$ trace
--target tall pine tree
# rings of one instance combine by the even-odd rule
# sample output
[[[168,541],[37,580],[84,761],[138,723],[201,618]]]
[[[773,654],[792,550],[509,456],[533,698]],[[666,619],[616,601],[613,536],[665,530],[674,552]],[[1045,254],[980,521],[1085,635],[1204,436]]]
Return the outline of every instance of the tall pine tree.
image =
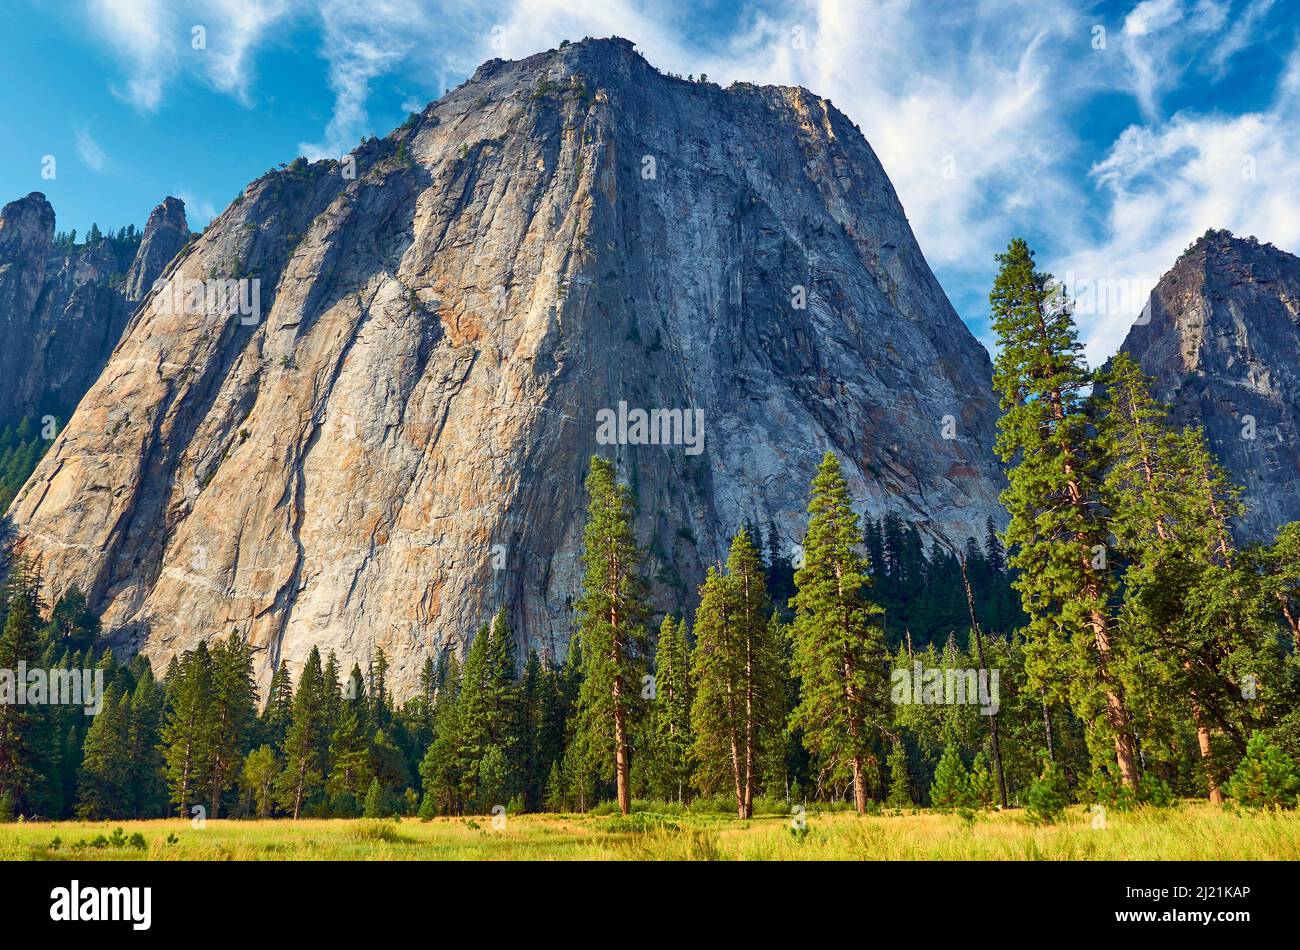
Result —
[[[586,485],[589,497],[588,520],[584,534],[583,562],[585,569],[583,592],[577,604],[583,668],[578,705],[579,732],[586,759],[600,764],[600,773],[614,777],[619,809],[626,815],[631,809],[630,763],[632,731],[639,701],[648,608],[644,582],[638,572],[641,558],[632,530],[632,502],[628,489],[617,482],[613,463],[593,455]]]
[[[1048,275],[1035,269],[1032,251],[1022,239],[1015,239],[998,259],[1000,267],[990,298],[999,349],[993,378],[1003,412],[998,424],[997,452],[1010,467],[1002,500],[1011,517],[1004,541],[1015,552],[1009,564],[1020,571],[1017,582],[1034,640],[1033,669],[1039,679],[1055,681],[1062,675],[1073,704],[1098,742],[1111,741],[1122,781],[1131,788],[1137,787],[1137,757],[1127,701],[1119,674],[1120,646],[1109,605],[1117,587],[1108,560],[1109,533],[1100,502],[1101,459],[1090,444],[1086,397],[1091,380],[1082,358],[1068,301]]]
[[[828,450],[813,480],[803,565],[796,573],[795,619],[791,629],[794,671],[801,681],[800,699],[789,720],[792,728],[802,730],[806,748],[833,772],[847,768],[851,774],[858,813],[866,811],[867,771],[873,760],[873,740],[889,725],[888,686],[881,608],[865,597],[869,567],[860,551],[861,536],[838,458]]]

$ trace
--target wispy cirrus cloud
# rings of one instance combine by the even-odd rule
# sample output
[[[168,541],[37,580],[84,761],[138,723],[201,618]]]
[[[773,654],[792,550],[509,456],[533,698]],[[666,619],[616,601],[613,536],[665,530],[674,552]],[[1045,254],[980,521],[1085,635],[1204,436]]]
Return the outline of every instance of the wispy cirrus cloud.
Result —
[[[1109,209],[1105,226],[1093,241],[1084,241],[1056,255],[1057,271],[1083,275],[1087,280],[1133,281],[1137,289],[1126,307],[1079,315],[1089,359],[1098,363],[1116,350],[1159,276],[1170,267],[1190,242],[1209,229],[1226,228],[1241,236],[1252,235],[1294,252],[1300,250],[1300,152],[1300,50],[1295,51],[1277,85],[1271,102],[1259,110],[1237,115],[1179,113],[1162,123],[1128,127],[1093,166],[1089,177]]]
[[[126,78],[111,85],[114,93],[141,112],[157,112],[163,104],[167,90],[183,75],[194,75],[223,92],[247,102],[252,73],[252,54],[274,25],[294,12],[309,8],[298,0],[173,0],[85,0],[91,26],[103,36],[118,61]]]
[[[684,74],[706,73],[714,80],[803,85],[828,98],[859,124],[891,178],[928,259],[968,320],[981,330],[983,300],[997,253],[1014,234],[1035,235],[1045,264],[1082,273],[1159,275],[1204,228],[1225,226],[1300,249],[1293,155],[1300,153],[1293,67],[1270,103],[1247,111],[1214,109],[1216,84],[1240,69],[1253,45],[1280,34],[1277,0],[984,0],[967,5],[901,0],[765,0],[703,8],[683,0],[650,4],[623,0],[270,0],[255,6],[232,0],[85,0],[124,67],[118,93],[143,111],[157,110],[177,77],[190,72],[239,101],[252,102],[257,52],[281,25],[313,24],[335,104],[319,138],[299,145],[308,158],[337,157],[376,129],[370,116],[377,90],[399,86],[402,107],[411,111],[492,57],[517,58],[587,35],[629,37],[656,67]],[[1128,317],[1080,315],[1091,356],[1102,359],[1117,344]],[[1097,121],[1114,113],[1116,95],[1127,97],[1136,120],[1126,129]],[[206,56],[190,57],[191,25],[207,24]],[[1189,111],[1185,89],[1192,83],[1203,106]],[[1183,109],[1168,115],[1175,92]]]
[[[92,135],[88,127],[84,126],[79,126],[74,129],[75,140],[78,153],[84,163],[95,172],[103,172],[108,164],[108,157],[102,148]]]

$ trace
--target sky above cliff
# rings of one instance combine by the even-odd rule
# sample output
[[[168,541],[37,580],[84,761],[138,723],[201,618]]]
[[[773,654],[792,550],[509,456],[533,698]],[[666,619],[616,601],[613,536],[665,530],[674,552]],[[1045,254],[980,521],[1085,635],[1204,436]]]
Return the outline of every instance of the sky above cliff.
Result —
[[[998,252],[1013,235],[1024,235],[1078,297],[1081,333],[1094,363],[1114,351],[1153,284],[1198,234],[1219,226],[1300,253],[1300,0],[1007,0],[903,2],[655,2],[648,0],[103,0],[11,0],[0,9],[0,201],[43,190],[56,208],[59,229],[140,224],[166,193],[184,198],[192,227],[203,226],[253,178],[294,156],[337,157],[367,135],[382,135],[493,57],[518,58],[586,36],[626,36],[660,69],[712,80],[802,85],[827,98],[861,126],[899,193],[922,248],[960,315],[990,349],[987,296]]]

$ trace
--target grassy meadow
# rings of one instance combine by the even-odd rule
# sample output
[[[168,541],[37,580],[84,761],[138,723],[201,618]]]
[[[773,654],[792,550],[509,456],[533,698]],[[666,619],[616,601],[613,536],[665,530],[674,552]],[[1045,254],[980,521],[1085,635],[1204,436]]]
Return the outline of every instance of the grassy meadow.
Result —
[[[0,860],[748,860],[1161,860],[1300,860],[1300,819],[1295,812],[1237,813],[1197,802],[1177,807],[1108,814],[1105,827],[1093,828],[1093,816],[1080,806],[1072,807],[1058,824],[1042,827],[1029,824],[1022,811],[978,814],[972,818],[920,810],[860,817],[848,812],[808,813],[805,834],[797,833],[789,816],[769,815],[746,821],[724,816],[633,814],[629,817],[559,814],[492,817],[384,820],[213,820],[198,830],[185,820],[0,824]]]

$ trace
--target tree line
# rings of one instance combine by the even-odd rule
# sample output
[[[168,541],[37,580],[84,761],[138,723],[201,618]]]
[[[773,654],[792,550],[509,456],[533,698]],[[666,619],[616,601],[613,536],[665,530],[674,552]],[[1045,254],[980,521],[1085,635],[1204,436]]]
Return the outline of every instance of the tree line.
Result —
[[[735,532],[726,561],[708,569],[693,613],[655,617],[634,524],[634,498],[608,459],[591,459],[581,589],[570,647],[562,665],[515,653],[519,640],[501,611],[471,639],[463,658],[450,649],[425,662],[414,697],[395,703],[382,651],[344,675],[336,657],[312,650],[294,683],[282,658],[259,709],[252,646],[234,634],[175,657],[159,682],[142,657],[115,664],[80,593],[71,589],[46,615],[35,569],[19,562],[7,580],[0,669],[38,655],[47,667],[99,665],[108,683],[103,711],[88,722],[79,708],[0,706],[0,814],[118,818],[181,815],[283,817],[632,809],[638,799],[662,808],[729,810],[742,817],[816,801],[857,809],[1023,805],[1034,815],[1050,816],[1071,799],[1123,807],[1190,797],[1293,806],[1300,744],[1300,524],[1287,525],[1272,544],[1241,548],[1230,531],[1243,503],[1196,428],[1174,428],[1136,364],[1122,354],[1096,374],[1083,365],[1068,301],[1018,240],[1004,254],[991,298],[1000,346],[994,381],[1002,403],[997,449],[1008,466],[1008,528],[954,552],[924,547],[917,530],[895,518],[860,519],[836,455],[827,452],[811,481],[805,537],[792,557],[750,524]],[[976,671],[997,672],[995,703],[954,700],[938,684],[975,681]],[[928,675],[899,695],[900,670]]]

